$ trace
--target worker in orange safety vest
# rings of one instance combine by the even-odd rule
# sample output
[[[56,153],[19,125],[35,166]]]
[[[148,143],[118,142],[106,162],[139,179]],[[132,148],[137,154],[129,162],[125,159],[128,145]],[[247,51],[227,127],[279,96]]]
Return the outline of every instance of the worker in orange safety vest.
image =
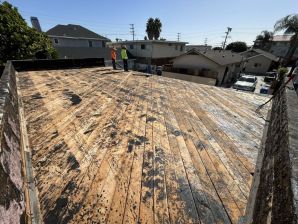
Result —
[[[116,56],[117,50],[114,46],[111,50],[111,57],[112,61],[113,69],[116,70]]]

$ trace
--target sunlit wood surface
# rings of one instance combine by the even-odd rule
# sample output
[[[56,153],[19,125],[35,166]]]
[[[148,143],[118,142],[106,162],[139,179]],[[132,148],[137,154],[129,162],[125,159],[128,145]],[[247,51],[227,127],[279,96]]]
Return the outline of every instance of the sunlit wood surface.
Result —
[[[78,69],[22,72],[18,74],[32,154],[32,162],[42,215],[44,223],[216,223],[236,223],[244,213],[254,172],[255,163],[265,121],[255,113],[256,107],[268,99],[262,96],[156,76],[149,77],[133,72],[114,71],[109,68]],[[265,117],[268,107],[261,111]]]

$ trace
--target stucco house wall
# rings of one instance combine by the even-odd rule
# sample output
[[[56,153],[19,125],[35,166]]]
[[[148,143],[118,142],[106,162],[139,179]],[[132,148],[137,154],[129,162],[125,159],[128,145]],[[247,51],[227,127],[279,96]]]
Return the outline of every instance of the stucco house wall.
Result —
[[[245,72],[249,73],[258,74],[265,74],[269,69],[271,65],[272,61],[268,58],[262,55],[260,55],[248,59],[248,60],[245,64]]]
[[[83,38],[75,38],[57,37],[51,37],[50,35],[50,38],[54,47],[89,47],[89,41],[92,41],[92,47],[102,48],[103,46],[104,45],[102,40],[93,39]],[[58,43],[55,42],[55,39],[58,40]]]
[[[234,76],[236,72],[236,68],[239,68],[235,65],[237,64],[225,65],[220,65],[202,55],[188,55],[186,54],[173,60],[173,68],[188,69],[193,69],[197,71],[194,75],[198,75],[199,71],[203,69],[205,70],[209,70],[214,72],[217,73],[216,80],[217,78],[217,85],[220,85],[230,81]],[[226,69],[228,67],[228,71],[226,75],[224,76]]]

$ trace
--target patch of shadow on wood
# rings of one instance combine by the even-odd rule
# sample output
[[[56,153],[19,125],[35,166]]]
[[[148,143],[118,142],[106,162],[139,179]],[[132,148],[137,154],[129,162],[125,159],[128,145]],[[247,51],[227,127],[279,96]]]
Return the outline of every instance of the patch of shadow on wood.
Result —
[[[32,95],[31,94],[31,99],[40,99],[44,98],[43,95],[42,97],[40,93],[36,93]]]
[[[70,222],[73,218],[73,217],[79,210],[81,206],[81,203],[72,203],[70,207],[69,205],[70,205],[68,198],[76,188],[77,186],[75,182],[70,181],[65,187],[62,192],[60,197],[56,200],[54,208],[46,213],[47,214],[44,219],[44,223],[46,224],[61,223],[66,224]]]
[[[130,91],[126,89],[122,88],[120,88],[120,91],[125,93],[129,93]]]
[[[74,155],[71,153],[70,154],[67,159],[67,161],[70,166],[70,170],[72,170],[80,168],[80,164],[79,163],[76,159]]]
[[[204,150],[206,147],[204,143],[202,141],[198,140],[197,139],[196,146],[199,150]]]
[[[174,129],[173,134],[178,137],[179,136],[181,136],[181,132],[177,130],[175,130]]]
[[[52,133],[51,139],[53,139],[59,136],[58,131],[56,131]]]
[[[150,118],[149,116],[146,120],[146,123],[152,122],[156,121],[156,118],[150,116]]]
[[[72,106],[77,105],[82,101],[81,97],[71,91],[70,91],[67,89],[66,88],[63,92],[65,96],[66,95],[72,103]]]

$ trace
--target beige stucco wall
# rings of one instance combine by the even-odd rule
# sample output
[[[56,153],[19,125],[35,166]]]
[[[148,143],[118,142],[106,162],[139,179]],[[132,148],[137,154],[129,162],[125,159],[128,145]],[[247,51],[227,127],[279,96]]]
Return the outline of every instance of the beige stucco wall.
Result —
[[[181,45],[181,44],[174,44],[174,43],[169,46],[169,44],[166,44],[154,43],[153,46],[152,58],[163,58],[176,57],[184,53],[185,53],[185,44]],[[181,47],[182,45],[182,50],[181,52]]]
[[[202,84],[215,86],[216,80],[217,79],[208,78],[199,76],[195,76],[191,75],[178,73],[166,72],[162,72],[162,76],[183,80],[197,83]]]
[[[149,42],[129,42],[125,43],[126,46],[128,51],[133,55],[137,57],[146,58],[158,59],[161,58],[173,58],[185,53],[185,43],[180,43],[182,44],[176,43],[166,43],[168,42],[162,43],[153,42],[147,41]],[[109,46],[114,46],[119,48],[121,47],[122,43],[110,43]],[[141,49],[141,45],[145,44],[145,49]],[[182,52],[181,49],[181,45],[182,47]],[[177,45],[177,50],[176,48]]]
[[[262,55],[259,56],[255,57],[254,57],[250,59],[246,62],[245,68],[245,72],[247,73],[264,74],[269,70],[271,64],[271,60],[267,58]],[[257,67],[255,67],[255,63],[259,63],[261,65]]]

